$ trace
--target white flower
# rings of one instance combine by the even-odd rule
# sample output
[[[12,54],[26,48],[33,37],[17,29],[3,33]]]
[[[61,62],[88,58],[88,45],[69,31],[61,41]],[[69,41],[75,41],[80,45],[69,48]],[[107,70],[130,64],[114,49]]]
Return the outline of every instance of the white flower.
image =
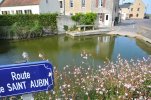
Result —
[[[71,85],[66,86],[69,88],[70,86]]]
[[[84,93],[87,95],[88,95],[88,92]]]
[[[101,67],[99,64],[98,68],[100,69]]]
[[[125,93],[125,96],[128,96],[128,93]]]
[[[83,59],[88,59],[88,57],[86,56],[84,56]]]
[[[151,88],[151,85],[146,86],[149,88]]]
[[[27,52],[23,52],[22,55],[22,56],[24,59],[28,59],[28,53]]]
[[[53,94],[55,94],[55,91],[53,91]]]
[[[39,52],[39,57],[41,58],[45,57],[40,53]]]
[[[131,84],[125,84],[124,86],[127,88],[131,88]]]
[[[102,91],[99,92],[102,96],[103,92]]]

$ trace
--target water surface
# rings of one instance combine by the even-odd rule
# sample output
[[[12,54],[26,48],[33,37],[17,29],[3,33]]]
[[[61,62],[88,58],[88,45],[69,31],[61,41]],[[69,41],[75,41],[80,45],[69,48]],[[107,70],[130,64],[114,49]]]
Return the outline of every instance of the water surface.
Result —
[[[117,61],[117,56],[120,54],[122,58],[129,60],[132,59],[143,59],[143,57],[147,57],[146,58],[150,55],[151,55],[151,47],[141,41],[131,38],[120,36],[88,36],[73,38],[63,35],[61,36],[54,36],[46,38],[36,39],[32,40],[20,41],[14,42],[0,41],[0,65],[6,64],[10,64],[23,60],[22,56],[22,52],[25,51],[29,53],[30,61],[37,61],[41,60],[38,56],[39,52],[40,53],[44,54],[45,58],[50,59],[48,60],[52,62],[52,64],[61,68],[65,66],[66,65],[80,65],[84,59],[81,58],[81,53],[84,52],[91,56],[87,60],[87,62],[91,65],[97,66],[101,64],[108,59],[113,61]]]

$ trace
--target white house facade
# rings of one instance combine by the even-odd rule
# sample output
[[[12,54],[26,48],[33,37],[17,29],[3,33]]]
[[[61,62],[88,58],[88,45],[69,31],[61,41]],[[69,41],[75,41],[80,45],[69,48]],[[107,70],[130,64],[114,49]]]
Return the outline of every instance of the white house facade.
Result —
[[[3,0],[0,5],[0,13],[1,15],[6,14],[35,14],[50,13],[60,13],[59,2],[56,0]]]
[[[6,14],[40,14],[39,9],[39,5],[32,5],[28,6],[23,6],[9,7],[0,7],[0,13],[1,15]]]

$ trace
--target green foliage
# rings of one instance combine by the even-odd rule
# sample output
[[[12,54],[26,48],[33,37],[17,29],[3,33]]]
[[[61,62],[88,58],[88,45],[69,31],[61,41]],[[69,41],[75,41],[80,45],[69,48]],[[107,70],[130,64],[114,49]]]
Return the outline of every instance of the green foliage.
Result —
[[[64,30],[67,31],[68,31],[68,26],[66,25],[64,25]]]
[[[41,34],[42,32],[41,33],[42,29],[42,25],[37,21],[36,20],[33,24],[33,27],[30,27],[30,33]]]
[[[47,92],[38,92],[40,93],[36,93],[34,96],[34,100],[49,100],[49,95],[45,93]]]
[[[78,29],[77,28],[75,24],[74,26],[70,28],[70,31],[74,31]]]
[[[27,24],[23,25],[22,23],[18,22],[17,22],[12,25],[10,30],[12,35],[10,36],[14,36],[19,39],[29,38],[33,38],[41,35],[42,31],[42,27],[38,21],[34,21],[32,24],[28,25]]]
[[[81,25],[90,25],[94,24],[94,22],[96,19],[97,15],[94,13],[88,13],[84,14],[78,13],[74,15],[71,17],[72,20],[80,24]]]
[[[4,27],[11,26],[11,30],[10,28],[11,33],[5,33],[7,34],[11,34],[11,36],[17,36],[17,38],[30,38],[38,36],[40,36],[42,32],[43,27],[50,27],[50,29],[52,32],[56,32],[57,30],[57,22],[56,17],[57,19],[57,14],[44,14],[38,15],[34,14],[36,15],[0,15],[0,26]]]
[[[71,16],[71,19],[76,22],[80,22],[81,18],[85,15],[81,13],[76,13],[75,15]]]
[[[30,25],[34,22],[37,21],[43,26],[55,26],[57,25],[57,21],[56,20],[57,14],[42,14],[40,15],[32,14],[30,15],[0,15],[0,26],[10,26],[14,24],[16,22],[18,22],[23,25]]]
[[[143,84],[144,84],[144,85],[143,89],[147,91],[148,94],[151,98],[151,86],[150,88],[151,84],[151,80],[145,80]]]

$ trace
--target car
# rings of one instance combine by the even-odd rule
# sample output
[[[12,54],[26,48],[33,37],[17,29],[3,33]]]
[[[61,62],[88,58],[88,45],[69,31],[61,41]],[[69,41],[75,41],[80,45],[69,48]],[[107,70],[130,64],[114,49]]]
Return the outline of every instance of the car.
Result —
[[[143,17],[145,18],[143,19],[147,19],[151,18],[147,15]]]

